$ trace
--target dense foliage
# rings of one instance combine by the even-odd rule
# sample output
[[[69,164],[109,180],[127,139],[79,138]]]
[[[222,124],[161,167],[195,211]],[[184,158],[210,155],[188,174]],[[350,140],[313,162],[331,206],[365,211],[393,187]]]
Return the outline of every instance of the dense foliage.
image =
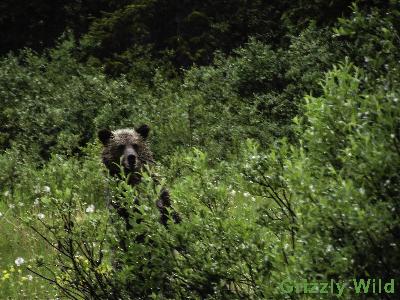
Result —
[[[306,27],[311,18],[322,24],[332,24],[336,18],[349,13],[351,1],[311,1],[307,3],[300,1],[262,1],[258,0],[246,1],[200,1],[184,0],[176,1],[154,0],[105,1],[72,1],[65,3],[46,1],[24,2],[7,0],[0,6],[5,14],[0,20],[0,25],[8,29],[1,33],[2,46],[1,53],[27,46],[39,50],[54,44],[55,38],[66,29],[71,30],[75,37],[82,37],[80,44],[82,48],[81,58],[91,57],[100,60],[111,74],[129,73],[140,57],[149,49],[153,58],[161,58],[165,61],[169,61],[178,67],[189,67],[192,63],[205,64],[211,63],[215,49],[228,52],[246,42],[249,36],[255,36],[264,41],[268,41],[275,46],[285,43],[285,38],[288,33],[296,34]],[[360,1],[362,5],[368,1]]]
[[[0,297],[7,299],[50,299],[61,297],[72,299],[329,299],[398,299],[400,274],[400,106],[400,8],[397,1],[361,1],[351,5],[345,1],[209,1],[155,1],[75,1],[59,7],[52,16],[40,17],[47,4],[38,2],[29,18],[22,20],[20,6],[4,2],[7,12],[0,22],[19,32],[21,24],[29,24],[32,36],[5,35],[1,51],[15,50],[0,57],[0,234],[5,237],[0,242]],[[144,170],[142,183],[135,187],[107,175],[99,157],[101,145],[96,140],[97,129],[131,127],[142,123],[151,126],[150,144],[158,165]],[[163,186],[168,186],[175,208],[182,216],[182,224],[161,225],[155,203]],[[381,279],[385,283],[395,280],[395,291],[357,293],[352,279]],[[331,282],[346,283],[346,288],[333,287],[328,294],[309,294],[304,286],[305,281]],[[105,203],[114,198],[131,213],[132,230]],[[58,21],[51,34],[43,35],[35,28],[46,28],[57,15]],[[135,197],[141,200],[136,211],[133,207]],[[163,178],[155,183],[152,179],[154,174]],[[300,283],[290,291],[290,283]]]

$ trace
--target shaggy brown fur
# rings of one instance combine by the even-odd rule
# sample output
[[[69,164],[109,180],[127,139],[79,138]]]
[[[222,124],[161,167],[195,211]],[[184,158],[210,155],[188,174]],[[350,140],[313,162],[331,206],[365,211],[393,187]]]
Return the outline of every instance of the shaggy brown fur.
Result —
[[[147,125],[143,125],[136,129],[122,129],[111,131],[106,129],[99,131],[98,136],[104,147],[102,157],[103,162],[112,176],[120,176],[121,167],[128,179],[128,183],[133,187],[141,181],[140,173],[144,166],[153,163],[152,153],[146,141],[150,130]],[[159,198],[156,202],[156,206],[160,212],[160,221],[165,227],[169,218],[169,214],[168,209],[171,208],[171,204],[169,192],[165,189],[163,189]],[[125,220],[127,229],[131,229],[129,222],[130,213],[113,200],[110,205],[115,208],[118,214]],[[175,223],[180,223],[180,216],[173,210],[172,215]],[[138,205],[139,201],[135,198],[135,204]]]

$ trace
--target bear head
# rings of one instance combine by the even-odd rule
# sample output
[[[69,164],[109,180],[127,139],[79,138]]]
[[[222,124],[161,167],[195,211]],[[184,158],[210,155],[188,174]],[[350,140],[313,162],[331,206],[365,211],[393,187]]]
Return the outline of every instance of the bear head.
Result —
[[[122,170],[128,178],[128,182],[132,185],[137,184],[140,180],[140,172],[144,165],[154,162],[151,151],[147,143],[147,139],[150,129],[147,125],[143,125],[135,129],[128,128],[112,131],[105,129],[98,131],[98,137],[103,145],[102,160],[112,176],[119,176]]]

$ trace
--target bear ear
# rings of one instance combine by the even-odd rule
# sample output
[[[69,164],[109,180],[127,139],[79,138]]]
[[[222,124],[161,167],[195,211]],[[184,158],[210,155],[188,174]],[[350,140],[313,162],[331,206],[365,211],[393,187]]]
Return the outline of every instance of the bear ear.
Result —
[[[107,145],[112,137],[113,134],[112,133],[109,129],[103,129],[98,132],[98,137],[100,141],[101,141],[103,145]]]
[[[141,125],[140,127],[135,130],[138,133],[145,139],[147,138],[149,133],[150,129],[148,125]]]

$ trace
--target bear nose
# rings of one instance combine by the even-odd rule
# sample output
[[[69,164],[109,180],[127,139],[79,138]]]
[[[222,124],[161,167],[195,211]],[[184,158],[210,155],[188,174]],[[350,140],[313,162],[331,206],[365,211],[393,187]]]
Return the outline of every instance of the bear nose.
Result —
[[[129,166],[131,167],[135,166],[136,161],[136,157],[132,154],[129,154],[127,158]]]

